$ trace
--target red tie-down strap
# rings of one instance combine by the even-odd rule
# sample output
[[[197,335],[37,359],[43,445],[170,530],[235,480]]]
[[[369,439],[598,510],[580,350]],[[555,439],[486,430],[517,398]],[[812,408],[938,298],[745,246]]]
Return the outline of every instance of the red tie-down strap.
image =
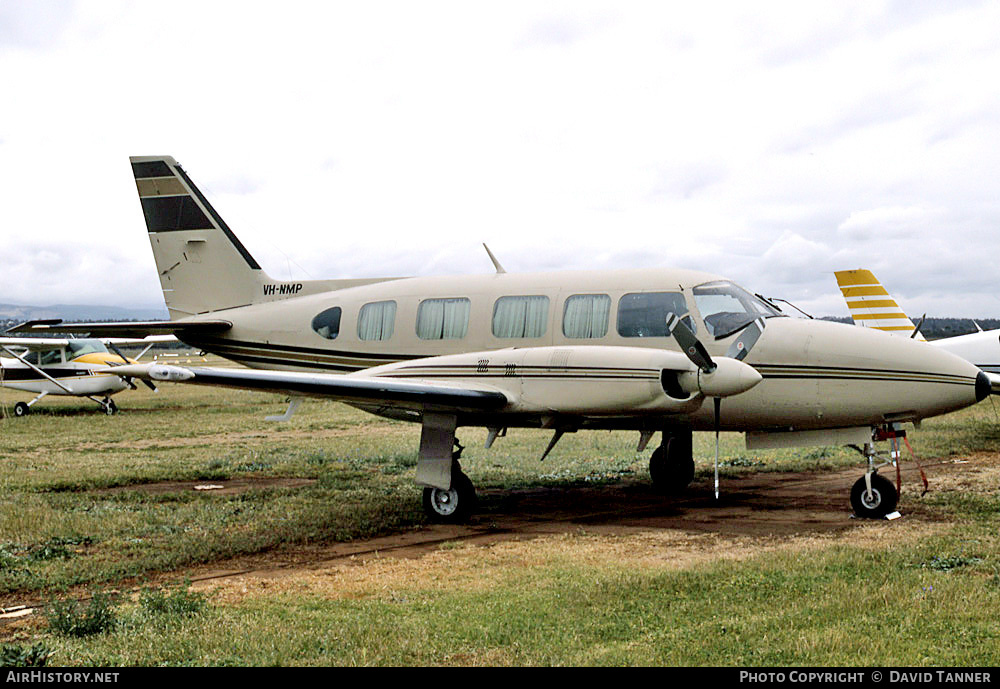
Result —
[[[920,496],[925,495],[929,488],[927,477],[919,460],[905,436],[902,439],[917,465],[923,482],[924,489]],[[898,470],[898,464],[897,466],[897,472]]]

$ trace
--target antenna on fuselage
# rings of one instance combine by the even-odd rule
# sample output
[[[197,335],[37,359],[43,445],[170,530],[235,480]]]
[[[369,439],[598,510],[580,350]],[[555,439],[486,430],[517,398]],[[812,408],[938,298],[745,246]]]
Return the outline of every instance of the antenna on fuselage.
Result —
[[[484,242],[483,245],[486,251],[496,270],[497,274],[502,274],[506,273],[506,271],[499,262],[487,245]]]

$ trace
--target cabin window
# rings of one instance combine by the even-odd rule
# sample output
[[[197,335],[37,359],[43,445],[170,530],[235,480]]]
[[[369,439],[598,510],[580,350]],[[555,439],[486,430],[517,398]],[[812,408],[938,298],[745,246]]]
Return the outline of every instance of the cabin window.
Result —
[[[327,339],[336,339],[339,334],[340,324],[342,311],[339,306],[324,310],[312,319],[312,329],[321,336]]]
[[[358,339],[369,341],[376,340],[389,340],[393,334],[396,311],[396,301],[383,301],[365,304],[360,311],[358,321]]]
[[[498,299],[495,303],[492,322],[492,331],[494,336],[501,338],[536,338],[544,335],[547,328],[549,301],[548,296],[506,296]]]
[[[622,337],[662,337],[669,336],[666,323],[669,314],[674,313],[684,321],[692,331],[696,330],[694,323],[688,314],[687,305],[683,294],[670,292],[651,292],[647,293],[632,293],[624,295],[619,302],[617,331]]]
[[[565,302],[563,322],[563,334],[568,338],[580,339],[585,338],[601,338],[607,334],[610,315],[611,298],[605,294],[583,294],[570,296]]]
[[[43,366],[63,363],[62,352],[60,349],[51,349],[50,350],[36,351],[30,352],[22,358],[26,361],[37,366]]]
[[[467,335],[471,304],[468,298],[444,298],[442,299],[428,299],[421,302],[418,308],[416,327],[416,333],[419,338],[426,340],[459,339],[463,338]]]

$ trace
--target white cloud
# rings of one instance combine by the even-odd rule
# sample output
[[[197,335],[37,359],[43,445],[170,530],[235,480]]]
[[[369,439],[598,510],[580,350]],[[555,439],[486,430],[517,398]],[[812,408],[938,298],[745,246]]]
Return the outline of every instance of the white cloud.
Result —
[[[317,277],[489,271],[480,242],[487,241],[509,270],[677,265],[729,275],[754,289],[825,309],[835,291],[832,269],[874,265],[890,271],[899,292],[927,299],[953,315],[999,314],[996,273],[982,257],[997,250],[995,180],[1000,161],[1000,85],[999,7],[993,4],[829,3],[710,4],[540,2],[488,6],[465,3],[284,3],[175,3],[107,2],[1,4],[0,84],[7,97],[0,115],[1,250],[19,260],[0,259],[0,298],[32,301],[32,287],[51,281],[25,242],[102,271],[89,282],[105,284],[116,305],[156,297],[158,287],[127,162],[128,155],[167,153],[178,158],[269,272]],[[72,301],[76,286],[66,283],[61,301]]]

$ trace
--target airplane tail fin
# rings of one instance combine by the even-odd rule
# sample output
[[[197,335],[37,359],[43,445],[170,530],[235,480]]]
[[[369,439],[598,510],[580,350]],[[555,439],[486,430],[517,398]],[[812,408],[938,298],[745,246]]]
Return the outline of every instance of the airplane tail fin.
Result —
[[[272,281],[174,159],[168,156],[130,157],[130,159],[165,301],[172,320],[224,308],[249,304],[259,300],[264,284]]]
[[[282,281],[271,278],[248,251],[177,162],[171,156],[143,156],[130,158],[166,305],[172,320],[223,309],[279,300],[398,279],[390,277]]]
[[[838,283],[856,325],[878,329],[910,337],[917,328],[893,298],[881,284],[871,271],[862,269],[835,272]],[[914,338],[925,342],[923,335],[917,332]]]

